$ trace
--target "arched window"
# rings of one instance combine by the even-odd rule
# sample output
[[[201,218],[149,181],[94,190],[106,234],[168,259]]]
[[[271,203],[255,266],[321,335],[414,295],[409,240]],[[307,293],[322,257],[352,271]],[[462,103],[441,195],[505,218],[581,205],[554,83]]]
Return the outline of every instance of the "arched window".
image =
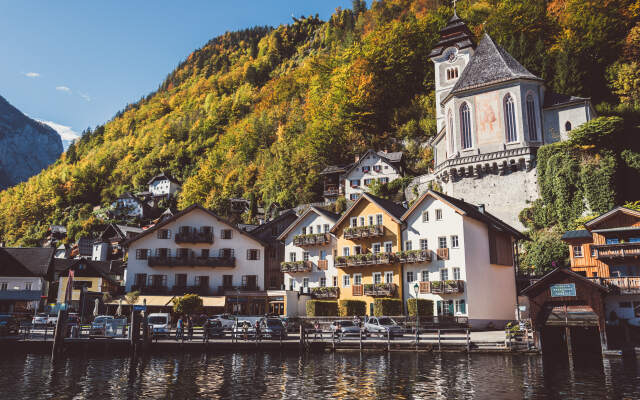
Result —
[[[471,123],[470,118],[470,110],[468,104],[464,103],[460,109],[460,116],[461,138],[461,145],[462,149],[467,149],[472,147]]]
[[[537,130],[536,119],[535,104],[533,96],[529,93],[526,100],[527,116],[529,135],[529,139],[532,141],[536,141],[538,137]]]
[[[449,155],[453,154],[454,150],[454,127],[453,114],[451,110],[451,108],[448,113],[448,134],[449,132],[448,139],[448,151]]]
[[[571,123],[568,120],[565,124],[565,131],[567,132],[571,131],[572,127]]]
[[[507,94],[504,99],[504,112],[506,135],[506,139],[507,143],[516,142],[517,140],[516,122],[515,115],[515,104],[513,98],[510,94]]]

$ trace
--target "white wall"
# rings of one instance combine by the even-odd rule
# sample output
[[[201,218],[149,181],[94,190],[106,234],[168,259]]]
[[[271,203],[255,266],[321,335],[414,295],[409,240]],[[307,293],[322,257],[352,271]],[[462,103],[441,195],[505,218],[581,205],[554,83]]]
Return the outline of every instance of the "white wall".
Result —
[[[618,319],[631,319],[640,322],[640,317],[636,316],[634,309],[636,307],[640,308],[640,295],[614,295],[605,297],[605,305],[606,319],[607,321],[611,320],[612,311],[616,313]],[[629,303],[630,307],[622,307],[622,303]]]
[[[130,198],[120,198],[112,203],[112,208],[124,209],[126,208],[130,210],[125,214],[132,217],[143,217],[143,207],[139,202],[134,199]]]
[[[108,257],[108,252],[110,247],[109,243],[101,242],[100,243],[96,243],[92,245],[93,250],[92,253],[92,260],[97,261],[106,261]]]
[[[456,59],[450,62],[447,57],[448,51],[456,47],[445,49],[442,55],[432,59],[435,69],[436,99],[436,108],[437,128],[438,132],[442,129],[445,123],[445,115],[444,110],[441,105],[442,100],[448,95],[450,91],[461,76],[464,69],[468,63],[474,51],[471,47],[458,51]],[[447,80],[446,77],[446,70],[452,67],[458,67],[459,71],[458,78]]]
[[[570,122],[572,130],[578,127],[589,120],[593,117],[590,107],[584,103],[578,103],[561,107],[546,109],[544,111],[544,129],[545,143],[550,143],[568,139],[569,135],[565,128],[566,122]]]
[[[8,277],[2,276],[0,279],[0,284],[7,283],[7,290],[27,290],[26,287],[27,284],[31,284],[31,290],[35,291],[36,290],[40,291],[41,290],[46,289],[46,284],[43,278],[39,277]]]
[[[181,273],[187,274],[187,286],[195,285],[195,276],[209,276],[210,289],[215,290],[223,284],[222,275],[233,275],[233,286],[241,286],[243,275],[257,275],[257,285],[264,290],[264,266],[265,254],[264,247],[257,241],[240,232],[233,227],[221,222],[202,210],[194,209],[193,211],[166,225],[162,229],[171,229],[171,237],[167,239],[159,239],[155,231],[132,243],[128,250],[128,265],[126,273],[126,289],[130,290],[135,283],[135,275],[141,273],[149,275],[158,274],[167,275],[167,286],[171,289],[175,284],[175,275]],[[147,260],[136,260],[136,249],[150,249],[153,257],[156,248],[171,248],[171,256],[176,257],[178,248],[190,248],[199,256],[201,249],[210,249],[210,257],[217,257],[221,248],[233,248],[236,261],[235,268],[221,267],[150,267]],[[198,229],[202,226],[213,226],[214,243],[186,244],[176,244],[174,238],[179,231],[180,226],[190,226]],[[259,249],[260,255],[258,260],[247,260],[247,249]],[[232,239],[221,239],[221,229],[233,229]]]
[[[373,179],[377,180],[381,178],[388,178],[389,183],[390,182],[402,176],[395,170],[391,164],[375,153],[369,153],[366,157],[359,162],[348,174],[342,177],[345,179],[345,196],[347,200],[351,200],[351,194],[360,194],[368,190],[368,187],[364,183],[364,179]],[[360,186],[353,188],[352,189],[350,180],[360,180]],[[370,167],[370,171],[365,173],[361,168],[365,166]],[[374,172],[374,166],[380,166],[380,172]]]
[[[152,182],[149,186],[149,191],[154,195],[161,195],[172,194],[172,195],[180,189],[180,185],[177,184],[166,179],[159,179]]]

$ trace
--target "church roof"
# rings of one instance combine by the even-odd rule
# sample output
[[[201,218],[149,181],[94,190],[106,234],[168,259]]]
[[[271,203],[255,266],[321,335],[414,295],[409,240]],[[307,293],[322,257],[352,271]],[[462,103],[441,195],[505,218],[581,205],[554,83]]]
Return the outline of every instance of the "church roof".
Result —
[[[568,95],[547,91],[544,96],[544,103],[543,108],[547,108],[565,105],[568,104],[584,102],[589,100],[589,98],[586,98]]]
[[[446,48],[454,46],[460,49],[462,49],[475,46],[472,39],[472,33],[462,19],[460,18],[454,13],[453,17],[448,22],[446,26],[440,32],[440,38],[438,42],[432,50],[429,57],[436,57],[441,55]]]
[[[485,34],[479,43],[467,66],[464,69],[459,79],[451,90],[451,94],[456,94],[466,90],[473,89],[501,82],[517,79],[523,79],[542,80],[530,72],[516,60],[504,49],[495,43],[489,35]]]

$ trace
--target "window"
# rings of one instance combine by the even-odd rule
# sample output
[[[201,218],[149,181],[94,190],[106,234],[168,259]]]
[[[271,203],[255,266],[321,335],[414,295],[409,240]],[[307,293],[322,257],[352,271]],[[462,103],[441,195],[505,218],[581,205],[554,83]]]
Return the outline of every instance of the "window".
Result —
[[[355,247],[354,245],[354,255],[362,254],[362,249],[360,245],[356,245]]]
[[[596,257],[596,248],[592,246],[590,246],[590,251],[591,257]]]
[[[148,286],[154,288],[158,289],[161,288],[166,288],[167,284],[167,277],[166,275],[154,274],[155,275],[150,275],[149,278]]]
[[[366,217],[362,216],[360,217],[359,218],[359,222],[360,226],[365,226],[365,218]]]
[[[629,301],[619,302],[619,308],[630,308],[632,307],[632,303]]]
[[[156,250],[156,254],[155,254],[157,257],[166,258],[171,256],[171,250],[167,248],[157,248]]]
[[[381,170],[381,166],[379,165],[375,165],[374,164],[373,169],[376,172],[380,172]]]
[[[429,222],[429,213],[428,211],[424,211],[422,214],[422,222],[425,223]]]
[[[468,104],[464,103],[460,109],[461,138],[462,149],[467,149],[472,147],[471,122],[470,114],[470,110]]]
[[[337,276],[334,276],[333,279],[333,287],[337,287],[338,285],[338,280]]]
[[[25,290],[30,291],[32,290],[32,283],[28,282],[26,283],[25,284]]]
[[[234,249],[224,248],[220,249],[219,250],[219,257],[229,259],[234,257]]]
[[[374,284],[378,284],[382,283],[382,274],[379,272],[374,272],[372,276],[373,278],[373,282]]]
[[[309,233],[310,235],[314,233],[313,226],[309,226]]]
[[[582,246],[573,246],[573,255],[578,258],[583,257],[582,248]]]
[[[187,274],[179,273],[181,274],[175,274],[175,286],[178,287],[186,287],[187,285]]]
[[[259,260],[260,258],[260,250],[258,249],[248,249],[247,252],[247,260]]]
[[[381,244],[379,243],[375,243],[373,244],[372,245],[372,253],[375,254],[376,254],[380,253],[381,248]]]
[[[456,314],[460,313],[461,314],[465,314],[466,312],[466,307],[465,300],[463,299],[457,299],[459,300],[455,300],[455,312]]]
[[[429,280],[429,272],[425,270],[421,272],[421,281],[424,282],[428,282]]]
[[[384,251],[387,253],[391,253],[393,251],[392,248],[392,242],[385,242],[384,245]]]
[[[367,217],[369,218],[368,219],[369,225],[374,225],[374,217],[375,216],[371,215]]]
[[[326,277],[321,277],[320,280],[320,287],[326,287]]]
[[[221,238],[224,239],[232,239],[232,230],[230,229],[224,229],[222,230],[221,231]]]
[[[426,239],[420,239],[420,249],[423,250],[428,250],[428,240]]]
[[[451,238],[451,247],[454,248],[458,248],[459,246],[458,240],[458,236],[456,235],[452,235]]]
[[[147,274],[135,274],[135,286],[139,287],[138,288],[147,286],[146,285],[147,278]]]
[[[436,221],[441,221],[443,218],[442,213],[442,209],[437,209],[435,210],[436,216]]]
[[[351,218],[350,219],[350,226],[352,227],[356,227],[357,225],[357,217],[353,217]]]
[[[438,244],[439,248],[447,248],[447,238],[445,237],[439,237],[438,240]]]
[[[0,282],[0,291],[7,291],[8,289],[8,282]]]
[[[358,199],[360,195],[359,193],[353,193],[351,194],[350,195],[350,200],[354,201]]]
[[[316,231],[319,235],[322,232],[321,227],[321,225],[319,224],[317,225],[316,226]]]
[[[296,253],[294,252],[290,252],[289,255],[289,261],[291,262],[295,262],[296,260]]]
[[[308,288],[309,286],[309,278],[305,278],[307,277],[303,278],[303,286],[304,288]]]
[[[449,155],[453,154],[454,150],[454,128],[453,113],[450,108],[448,115],[448,137],[447,142],[448,148],[448,153]],[[427,220],[428,222],[428,217]]]
[[[167,229],[161,229],[157,231],[157,238],[160,239],[169,239],[171,236],[171,231]]]
[[[570,122],[568,120],[565,124],[565,131],[568,132],[572,130],[572,126]]]
[[[619,244],[619,239],[617,238],[606,238],[606,244]]]
[[[356,285],[362,285],[362,274],[354,274],[353,277],[353,284]]]
[[[191,232],[192,230],[193,229],[189,226],[181,226],[179,229],[180,233],[185,234],[187,234]]]
[[[319,255],[319,259],[322,260],[326,260],[327,253],[326,250],[320,250]]]
[[[231,288],[233,285],[233,275],[223,275],[223,287],[227,288]]]
[[[346,257],[350,255],[349,254],[350,248],[348,247],[343,247],[342,255]]]
[[[405,251],[409,251],[412,250],[412,242],[410,241],[406,241],[405,244]]]
[[[453,273],[453,279],[456,280],[461,280],[461,273],[460,268],[456,267],[455,267],[452,269]]]
[[[389,178],[388,177],[378,178],[379,183],[384,184],[388,183],[389,182]]]
[[[360,180],[356,180],[358,179],[354,180],[350,180],[350,184],[352,188],[355,188],[360,186]]]
[[[147,259],[148,257],[149,250],[147,249],[136,249],[136,259],[140,260]]]
[[[209,258],[210,252],[210,250],[208,249],[201,249],[201,258]]]
[[[302,227],[302,235],[306,235],[307,233],[306,227]]]
[[[376,224],[378,225],[382,225],[383,223],[383,215],[381,214],[377,214],[376,217]]]
[[[213,227],[209,226],[201,226],[200,228],[200,232],[205,234],[209,234],[213,232]]]
[[[528,126],[529,134],[529,139],[532,141],[536,141],[537,139],[536,113],[535,112],[535,104],[533,96],[529,94],[526,99],[527,117]]]
[[[329,233],[330,227],[330,225],[328,224],[324,224],[323,227],[324,233]]]
[[[180,258],[188,258],[190,254],[190,249],[186,248],[179,248],[178,247],[176,256]]]
[[[197,287],[204,288],[208,288],[209,286],[209,276],[196,276],[195,279],[195,286]]]
[[[345,288],[350,286],[350,275],[343,275],[343,287],[345,287]]]
[[[369,186],[372,183],[373,179],[364,179],[364,184],[365,186]]]
[[[506,139],[507,143],[516,142],[517,140],[516,120],[515,115],[515,104],[513,98],[510,94],[507,94],[504,99],[503,103],[505,123]]]
[[[310,253],[308,251],[304,251],[303,254],[303,261],[309,261],[309,257]]]
[[[370,171],[370,166],[362,166],[361,171],[362,169],[362,172],[366,173]]]
[[[385,272],[385,283],[389,284],[393,283],[393,272]]]
[[[407,274],[407,279],[406,277],[407,282],[413,282],[414,280],[414,272],[412,271],[408,271]]]
[[[448,270],[445,268],[441,269],[440,270],[440,279],[441,281],[445,281],[448,280]]]

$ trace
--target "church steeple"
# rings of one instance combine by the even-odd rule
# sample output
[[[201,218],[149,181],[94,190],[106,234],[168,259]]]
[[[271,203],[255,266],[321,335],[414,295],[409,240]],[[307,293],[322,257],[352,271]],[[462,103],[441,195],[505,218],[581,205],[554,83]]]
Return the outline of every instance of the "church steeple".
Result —
[[[475,47],[472,33],[464,22],[456,13],[454,8],[454,14],[445,27],[440,32],[440,38],[430,54],[430,58],[440,56],[446,48],[454,46],[459,50],[471,47]]]

